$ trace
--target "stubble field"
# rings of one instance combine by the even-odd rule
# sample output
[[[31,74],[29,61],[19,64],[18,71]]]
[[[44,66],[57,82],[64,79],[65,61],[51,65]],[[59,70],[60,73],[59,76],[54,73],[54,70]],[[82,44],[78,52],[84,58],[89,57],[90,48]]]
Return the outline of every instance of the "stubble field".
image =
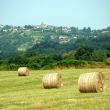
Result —
[[[99,68],[95,69],[72,69],[52,70],[41,70],[31,71],[29,76],[23,77],[18,76],[17,71],[0,71],[0,110],[110,110],[110,69],[104,68],[106,69],[102,69]],[[78,78],[81,73],[94,72],[96,71],[96,72],[100,72],[100,71],[104,73],[106,77],[106,81],[107,87],[106,91],[105,91],[101,93],[80,93],[78,90],[78,86],[77,84]],[[45,73],[56,73],[54,72],[60,73],[62,76],[63,87],[59,89],[44,89],[42,86],[42,78]]]

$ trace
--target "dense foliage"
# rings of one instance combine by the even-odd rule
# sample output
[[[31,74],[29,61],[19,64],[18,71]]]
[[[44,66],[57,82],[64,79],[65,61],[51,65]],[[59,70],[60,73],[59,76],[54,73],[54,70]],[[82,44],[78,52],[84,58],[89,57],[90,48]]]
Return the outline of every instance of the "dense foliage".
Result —
[[[17,26],[19,27],[4,25],[6,26],[1,25],[0,28],[0,68],[3,69],[3,68],[8,69],[16,69],[21,66],[27,66],[33,69],[42,69],[58,67],[65,66],[67,67],[72,66],[78,67],[89,63],[92,62],[103,62],[107,64],[110,64],[108,58],[109,60],[110,54],[110,27],[100,30],[93,30],[92,31],[90,27],[87,28],[79,29],[75,27],[69,27],[71,28],[65,27],[58,27],[47,25],[42,24],[37,26],[26,25],[23,27]]]

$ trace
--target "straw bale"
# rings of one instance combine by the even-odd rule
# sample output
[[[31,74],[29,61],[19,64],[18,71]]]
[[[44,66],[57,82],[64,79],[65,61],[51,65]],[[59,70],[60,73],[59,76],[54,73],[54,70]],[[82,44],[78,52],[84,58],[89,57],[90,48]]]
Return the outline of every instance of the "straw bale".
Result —
[[[103,74],[104,73],[96,72],[93,72],[89,73],[81,74],[78,80],[78,87],[80,92],[88,93],[89,92],[103,92],[105,88],[105,78]]]

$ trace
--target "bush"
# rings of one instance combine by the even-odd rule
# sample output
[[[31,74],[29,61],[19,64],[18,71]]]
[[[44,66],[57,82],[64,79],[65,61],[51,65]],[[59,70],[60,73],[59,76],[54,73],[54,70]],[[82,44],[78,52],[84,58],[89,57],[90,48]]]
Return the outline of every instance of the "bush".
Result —
[[[73,66],[83,66],[83,65],[88,63],[86,61],[78,60],[74,60],[70,59],[72,60],[64,60],[57,63],[57,65],[66,66],[66,67]]]
[[[76,50],[75,57],[76,60],[85,60],[89,61],[92,60],[92,55],[94,51],[94,49],[93,48],[86,45],[83,45],[81,46]]]
[[[105,61],[105,60],[107,56],[106,57],[106,52],[102,51],[94,51],[92,57],[93,60],[98,62],[102,62]]]
[[[8,64],[8,69],[11,70],[16,70],[20,67],[18,65],[14,64],[10,64],[9,66]]]
[[[41,67],[41,65],[36,63],[30,63],[32,64],[28,64],[27,66],[32,69],[40,69]]]
[[[109,65],[110,65],[110,58],[107,58],[105,61],[106,64]]]

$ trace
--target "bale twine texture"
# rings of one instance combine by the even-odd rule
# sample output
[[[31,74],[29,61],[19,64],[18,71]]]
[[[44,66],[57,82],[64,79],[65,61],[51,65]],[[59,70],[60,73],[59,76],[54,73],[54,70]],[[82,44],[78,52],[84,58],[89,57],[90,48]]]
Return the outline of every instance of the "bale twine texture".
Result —
[[[29,75],[29,69],[26,67],[20,67],[18,70],[18,76],[25,76]]]
[[[103,92],[105,88],[105,78],[103,74],[98,72],[93,72],[89,73],[81,74],[78,80],[78,85],[79,91],[84,93],[93,92]]]
[[[57,73],[53,73],[51,74],[47,74],[43,76],[43,81],[42,79],[43,83],[43,87],[48,89],[51,88],[60,88],[61,86],[61,75]]]

